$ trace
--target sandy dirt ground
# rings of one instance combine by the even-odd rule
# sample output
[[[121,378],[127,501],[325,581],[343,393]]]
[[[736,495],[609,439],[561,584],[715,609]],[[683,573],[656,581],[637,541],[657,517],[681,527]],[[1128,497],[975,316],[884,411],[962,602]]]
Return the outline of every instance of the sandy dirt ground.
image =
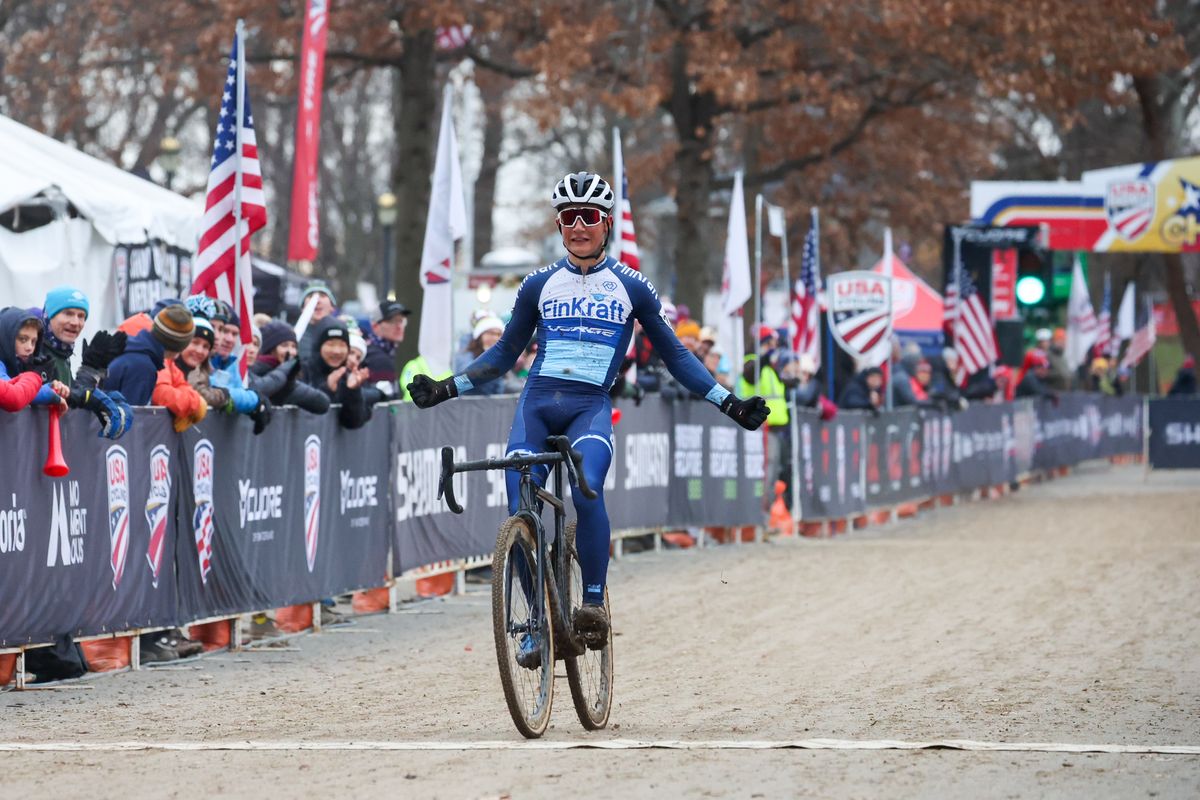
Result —
[[[947,508],[895,525],[819,541],[807,540],[640,554],[615,562],[610,573],[616,633],[616,702],[609,731],[585,733],[576,722],[563,679],[548,740],[946,740],[1200,746],[1200,474],[1160,472],[1144,484],[1140,468],[1094,466],[1007,498]],[[673,750],[518,750],[376,752],[0,752],[3,795],[69,793],[92,797],[323,796],[388,791],[407,797],[459,798],[569,796],[672,797],[1194,797],[1200,794],[1200,756],[935,751]],[[62,690],[0,693],[0,743],[201,742],[518,742],[500,692],[491,637],[489,597],[481,586],[467,596],[417,604],[396,615],[361,618],[355,625],[293,640],[290,649],[218,654],[184,663],[82,681]]]

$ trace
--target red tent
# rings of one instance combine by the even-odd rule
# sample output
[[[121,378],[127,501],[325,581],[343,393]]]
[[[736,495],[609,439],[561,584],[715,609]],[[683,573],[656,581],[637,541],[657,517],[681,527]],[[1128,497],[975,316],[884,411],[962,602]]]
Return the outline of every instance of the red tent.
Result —
[[[916,275],[898,258],[892,255],[894,328],[903,340],[916,340],[925,350],[936,351],[942,346],[943,300],[942,296]],[[880,260],[871,270],[884,275],[884,259]]]

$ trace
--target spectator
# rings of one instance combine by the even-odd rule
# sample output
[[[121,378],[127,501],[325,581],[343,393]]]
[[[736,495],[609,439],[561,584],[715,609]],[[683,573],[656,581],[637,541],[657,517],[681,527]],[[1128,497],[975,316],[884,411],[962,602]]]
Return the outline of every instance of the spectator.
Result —
[[[1038,397],[1050,400],[1057,403],[1058,399],[1057,393],[1047,385],[1046,380],[1050,375],[1051,371],[1050,361],[1046,353],[1039,349],[1035,348],[1028,351],[1024,358],[1022,367],[1017,376],[1015,393],[1015,397]]]
[[[884,382],[882,370],[877,367],[869,367],[856,373],[843,391],[838,402],[839,408],[848,409],[867,410],[877,413],[882,408],[884,400],[883,392]]]
[[[890,379],[892,391],[892,407],[896,408],[917,405],[918,401],[912,390],[911,375],[904,365],[898,339],[893,338],[892,343],[892,348],[890,364]]]
[[[189,382],[187,377],[179,365],[180,357],[192,346],[190,342],[176,358],[164,357],[164,364],[162,369],[158,371],[151,399],[153,404],[167,408],[174,418],[174,428],[176,432],[182,432],[205,418],[209,408],[207,401]],[[197,337],[193,336],[192,341]]]
[[[286,322],[272,320],[261,328],[262,346],[259,357],[251,366],[247,376],[250,387],[256,391],[265,394],[273,405],[293,405],[314,414],[326,414],[330,407],[330,399],[328,395],[297,379],[302,369],[297,353],[298,345],[294,331]]]
[[[701,327],[695,321],[689,319],[679,322],[675,329],[675,335],[688,351],[699,356],[700,338]]]
[[[455,372],[463,372],[473,361],[497,342],[503,333],[504,324],[497,316],[486,316],[479,320],[473,327],[471,340],[465,350],[459,352],[456,357],[454,366]],[[480,396],[500,394],[504,391],[504,377],[502,376],[476,386],[463,394],[467,396]]]
[[[175,364],[189,385],[205,402],[210,410],[232,412],[231,398],[227,390],[212,386],[210,381],[211,367],[209,360],[215,340],[215,332],[210,322],[202,316],[194,316],[195,330],[192,341],[175,360]]]
[[[114,335],[101,331],[83,345],[79,370],[73,378],[70,361],[90,310],[87,296],[78,289],[62,287],[48,292],[42,309],[45,325],[41,351],[52,359],[57,380],[69,386],[67,401],[70,408],[84,408],[92,412],[100,422],[100,435],[112,439],[121,437],[133,424],[133,410],[118,392],[113,398],[98,388],[111,361],[125,349],[126,335],[120,332]]]
[[[1042,381],[1053,392],[1066,391],[1072,387],[1072,375],[1065,356],[1066,334],[1064,327],[1054,329],[1050,345],[1042,351],[1048,360],[1048,368]]]
[[[312,297],[315,304],[313,312],[306,329],[298,344],[301,361],[305,364],[314,354],[314,350],[317,333],[317,324],[334,313],[336,305],[336,299],[330,287],[322,281],[313,281],[308,284],[302,295],[300,303],[301,310],[306,308]]]
[[[789,381],[790,373],[794,372],[795,378],[794,382],[791,386],[794,402],[798,407],[821,409],[822,389],[820,382],[816,378],[817,366],[813,356],[805,353],[785,368],[785,373],[782,377],[786,385]]]
[[[349,354],[349,333],[344,323],[336,318],[328,318],[318,323],[314,341],[315,352],[304,368],[304,380],[311,386],[325,393],[333,403],[341,404],[338,414],[340,424],[345,428],[354,429],[365,425],[370,415],[361,387],[368,377],[368,371],[364,368],[349,370],[346,365]]]
[[[192,314],[178,301],[161,306],[152,317],[144,313],[134,316],[122,323],[121,328],[131,334],[124,352],[111,362],[103,389],[119,391],[132,405],[150,405],[157,382],[158,372],[164,368],[164,362],[175,358],[192,342],[195,326]]]
[[[42,323],[38,316],[24,309],[12,307],[0,310],[0,408],[14,413],[32,404],[43,405],[56,405],[65,411],[67,407],[65,398],[69,393],[68,386],[54,378],[55,368],[52,359],[46,355],[38,355],[43,335]]]
[[[1107,358],[1097,357],[1091,361],[1087,377],[1086,386],[1089,391],[1112,395],[1116,393],[1109,375],[1110,364]]]
[[[909,378],[910,391],[918,404],[928,404],[933,398],[932,376],[933,372],[931,363],[925,359],[921,359],[915,363],[913,375]]]
[[[229,394],[236,412],[250,417],[254,423],[254,434],[260,434],[271,421],[270,401],[245,386],[239,367],[238,357],[233,353],[241,338],[240,319],[229,303],[215,299],[215,309],[209,319],[214,329],[216,338],[210,362],[214,368],[209,380],[212,385],[226,390]]]
[[[1167,394],[1171,396],[1195,396],[1197,392],[1197,384],[1195,370],[1195,358],[1189,354],[1184,359]]]
[[[409,316],[412,312],[402,304],[394,300],[386,300],[371,312],[369,323],[360,327],[367,342],[367,352],[363,362],[369,372],[369,380],[377,385],[382,382],[387,384],[386,391],[388,398],[400,397],[401,390],[397,384],[396,351],[399,344],[404,340]]]
[[[354,330],[349,330],[349,351],[346,362],[347,370],[353,372],[361,370],[367,370],[367,376],[362,385],[361,390],[368,410],[373,409],[375,405],[388,399],[382,390],[370,381],[368,368],[363,365],[368,349],[365,338],[358,332]]]
[[[1015,392],[1016,386],[1014,381],[1011,367],[1004,365],[998,365],[995,370],[993,378],[995,384],[996,390],[991,400],[994,402],[1011,402],[1015,397]]]
[[[519,394],[523,389],[528,377],[531,368],[537,356],[538,346],[536,338],[531,340],[523,352],[518,358],[513,368],[504,379],[504,394]]]
[[[239,362],[240,373],[243,378],[243,383],[248,371],[249,366],[256,361],[261,349],[261,334],[260,330],[257,326],[251,325],[251,342],[244,344],[242,356]]]
[[[789,487],[785,501],[790,507],[791,457],[790,435],[788,427],[790,416],[787,398],[787,388],[777,372],[773,363],[763,357],[745,356],[742,374],[735,391],[740,396],[762,395],[768,407],[765,467],[768,486],[773,486],[776,480],[783,480]],[[764,493],[764,511],[769,505],[772,499]],[[764,359],[760,366],[758,362],[760,357]]]
[[[698,358],[703,362],[709,351],[716,345],[718,335],[716,329],[709,326],[705,326],[700,329],[698,337],[699,341],[695,353]]]
[[[963,407],[963,400],[961,391],[958,384],[957,373],[959,362],[958,352],[952,347],[943,348],[940,364],[931,364],[933,369],[932,384],[934,394],[951,407]]]

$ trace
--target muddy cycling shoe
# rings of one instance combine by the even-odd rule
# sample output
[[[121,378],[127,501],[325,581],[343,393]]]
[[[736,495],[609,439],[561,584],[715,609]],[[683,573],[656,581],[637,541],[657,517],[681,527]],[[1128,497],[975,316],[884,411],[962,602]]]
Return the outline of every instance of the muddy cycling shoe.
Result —
[[[538,669],[541,665],[541,654],[540,643],[536,637],[528,633],[523,633],[519,643],[516,655],[516,661],[521,667],[532,670]]]
[[[585,603],[575,612],[574,623],[576,635],[580,637],[588,648],[595,650],[604,648],[608,642],[609,623],[606,611],[602,605]]]

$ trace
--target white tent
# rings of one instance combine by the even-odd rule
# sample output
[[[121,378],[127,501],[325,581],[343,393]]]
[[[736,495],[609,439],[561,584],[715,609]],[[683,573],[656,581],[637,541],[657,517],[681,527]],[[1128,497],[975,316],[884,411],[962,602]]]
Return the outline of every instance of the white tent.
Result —
[[[130,285],[150,271],[152,276],[178,269],[181,262],[190,274],[190,256],[197,244],[203,206],[0,115],[0,306],[40,307],[48,290],[66,284],[85,291],[92,307],[87,332],[119,323]],[[47,224],[28,229],[29,219],[49,220]],[[114,253],[122,266],[120,284],[114,264]],[[146,258],[134,255],[139,245]]]

